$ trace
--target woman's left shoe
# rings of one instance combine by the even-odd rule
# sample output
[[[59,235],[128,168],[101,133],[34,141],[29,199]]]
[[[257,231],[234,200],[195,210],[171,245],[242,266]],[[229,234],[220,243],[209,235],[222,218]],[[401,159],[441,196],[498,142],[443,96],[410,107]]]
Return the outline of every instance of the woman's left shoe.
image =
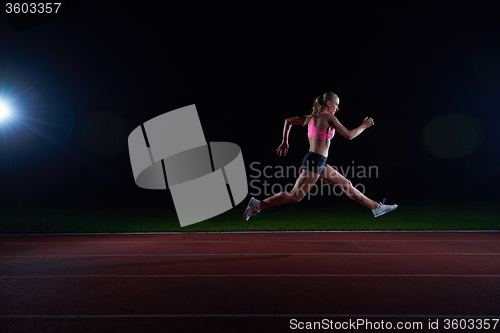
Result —
[[[255,215],[260,212],[260,209],[258,209],[258,205],[260,202],[260,201],[252,197],[249,202],[244,214],[244,220],[247,221],[250,217]]]

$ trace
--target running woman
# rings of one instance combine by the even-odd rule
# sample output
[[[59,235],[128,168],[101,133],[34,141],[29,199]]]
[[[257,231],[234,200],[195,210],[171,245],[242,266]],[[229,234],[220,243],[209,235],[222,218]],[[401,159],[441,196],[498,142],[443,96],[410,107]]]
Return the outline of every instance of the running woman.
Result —
[[[360,126],[348,131],[338,120],[334,115],[339,109],[339,97],[332,92],[327,92],[314,101],[312,113],[304,117],[292,117],[285,120],[282,143],[277,149],[278,156],[285,156],[289,149],[288,140],[289,133],[292,125],[299,125],[308,126],[308,135],[310,146],[309,151],[302,160],[301,172],[292,190],[288,192],[281,192],[260,201],[252,197],[243,216],[246,222],[252,216],[267,208],[288,203],[298,203],[312,188],[319,178],[331,185],[340,187],[347,196],[371,209],[375,218],[396,209],[398,205],[385,205],[385,199],[380,203],[375,202],[364,195],[353,186],[351,182],[326,163],[331,140],[336,132],[346,139],[351,140],[358,136],[366,129],[374,125],[374,119],[366,117]]]

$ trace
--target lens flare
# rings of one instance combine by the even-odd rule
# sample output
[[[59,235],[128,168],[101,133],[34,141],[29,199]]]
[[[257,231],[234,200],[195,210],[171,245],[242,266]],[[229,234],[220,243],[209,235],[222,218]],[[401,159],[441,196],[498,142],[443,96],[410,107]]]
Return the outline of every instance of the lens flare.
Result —
[[[458,113],[442,115],[434,119],[426,125],[422,132],[422,143],[425,150],[432,155],[436,157],[450,159],[463,157],[472,153],[480,147],[483,137],[483,128],[478,120],[468,115]]]
[[[0,102],[0,120],[3,120],[9,117],[11,113],[11,112],[7,104],[3,102]]]

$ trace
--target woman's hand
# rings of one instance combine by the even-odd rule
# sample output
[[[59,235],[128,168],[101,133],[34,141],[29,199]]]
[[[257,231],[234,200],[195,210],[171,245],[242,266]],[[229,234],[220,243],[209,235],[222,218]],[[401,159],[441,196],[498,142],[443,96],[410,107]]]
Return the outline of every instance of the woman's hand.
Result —
[[[362,122],[361,126],[365,128],[368,128],[374,125],[374,120],[371,118],[366,117]]]
[[[284,142],[282,142],[280,146],[276,149],[278,155],[279,153],[279,156],[285,156],[288,151],[289,147],[288,143]]]

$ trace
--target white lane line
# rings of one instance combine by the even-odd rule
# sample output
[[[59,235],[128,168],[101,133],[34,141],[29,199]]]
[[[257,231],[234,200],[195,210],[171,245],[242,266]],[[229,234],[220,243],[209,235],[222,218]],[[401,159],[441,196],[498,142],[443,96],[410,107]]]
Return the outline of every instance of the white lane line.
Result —
[[[0,279],[22,279],[55,278],[198,278],[243,277],[243,278],[250,277],[313,277],[440,277],[446,277],[485,278],[500,278],[500,275],[486,274],[487,275],[453,274],[211,274],[205,275],[201,274],[193,275],[124,275],[90,275],[86,274],[84,275],[26,275],[0,276]]]
[[[205,253],[191,254],[182,253],[176,254],[115,254],[84,254],[66,255],[62,254],[58,255],[35,255],[27,256],[29,255],[18,256],[14,255],[12,256],[6,255],[1,257],[0,258],[84,258],[107,257],[187,257],[185,256],[194,257],[221,256],[226,257],[237,256],[500,256],[500,253],[365,253],[362,252],[358,253],[233,253],[209,254]]]
[[[486,319],[498,319],[500,315],[458,315],[452,314],[446,315],[424,314],[125,314],[103,315],[40,315],[30,314],[18,315],[0,315],[0,319],[115,319],[138,318],[189,318],[193,319],[200,318],[267,318],[329,318],[430,318],[454,318],[467,319],[471,318]]]

